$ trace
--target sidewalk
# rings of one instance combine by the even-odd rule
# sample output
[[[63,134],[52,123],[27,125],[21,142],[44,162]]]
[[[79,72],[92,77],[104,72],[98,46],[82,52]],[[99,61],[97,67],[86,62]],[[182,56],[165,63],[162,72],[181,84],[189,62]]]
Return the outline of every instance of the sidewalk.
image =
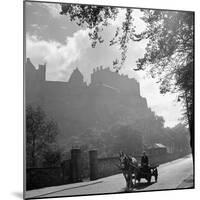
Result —
[[[55,193],[66,193],[68,197],[69,196],[74,196],[75,194],[80,195],[79,193],[83,194],[81,195],[88,194],[94,194],[94,191],[96,191],[96,194],[100,193],[113,193],[122,191],[123,188],[124,190],[125,184],[126,184],[122,174],[118,174],[112,176],[99,179],[94,181],[90,181],[75,183],[59,186],[55,186],[44,188],[32,190],[26,192],[26,199],[29,198],[35,198],[49,196],[54,196]]]
[[[26,198],[38,197],[41,196],[57,192],[67,190],[73,189],[81,187],[89,186],[90,185],[97,184],[103,182],[100,180],[96,180],[98,181],[91,181],[75,183],[65,185],[57,186],[48,187],[39,189],[29,190],[31,191],[26,191]]]

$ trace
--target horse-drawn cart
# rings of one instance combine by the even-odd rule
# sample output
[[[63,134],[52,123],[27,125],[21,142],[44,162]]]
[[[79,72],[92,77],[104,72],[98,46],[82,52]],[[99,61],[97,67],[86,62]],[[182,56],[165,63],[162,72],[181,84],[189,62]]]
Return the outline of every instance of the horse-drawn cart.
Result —
[[[158,179],[158,168],[157,170],[158,165],[150,165],[143,166],[139,165],[137,161],[134,157],[128,156],[122,152],[120,155],[119,160],[120,158],[120,169],[121,169],[125,179],[126,180],[127,188],[129,188],[133,187],[133,183],[132,180],[134,177],[134,185],[136,185],[136,181],[140,182],[141,179],[144,178],[149,182],[147,183],[151,183],[151,179],[153,175],[156,183]]]
[[[141,178],[145,178],[148,182],[149,184],[151,181],[152,177],[154,177],[156,183],[158,179],[158,172],[157,167],[159,166],[147,166],[143,167],[139,166],[138,169],[139,170],[136,170],[133,176],[133,178],[135,178],[139,183],[141,179]]]

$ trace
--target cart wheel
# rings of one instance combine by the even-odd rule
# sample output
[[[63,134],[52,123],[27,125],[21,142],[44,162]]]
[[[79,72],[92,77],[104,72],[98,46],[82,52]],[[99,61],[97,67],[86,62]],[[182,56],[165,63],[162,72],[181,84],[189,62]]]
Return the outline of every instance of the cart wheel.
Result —
[[[154,172],[155,181],[157,182],[158,176],[158,170],[156,168]]]
[[[149,175],[147,179],[148,183],[151,183],[151,175]]]
[[[155,182],[157,182],[158,176],[159,175],[155,175]]]

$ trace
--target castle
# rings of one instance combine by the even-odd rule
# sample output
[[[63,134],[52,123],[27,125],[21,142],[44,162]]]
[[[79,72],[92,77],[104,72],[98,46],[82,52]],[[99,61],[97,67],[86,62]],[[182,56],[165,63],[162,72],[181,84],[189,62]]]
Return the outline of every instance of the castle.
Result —
[[[78,134],[88,128],[95,127],[105,129],[116,124],[124,124],[133,125],[134,127],[138,127],[144,132],[146,131],[149,119],[155,118],[155,114],[148,108],[146,99],[140,96],[140,90],[139,83],[133,78],[131,79],[124,75],[120,75],[116,72],[112,72],[109,68],[101,68],[94,69],[91,75],[91,82],[88,86],[84,81],[84,78],[78,68],[74,70],[68,82],[52,81],[47,81],[45,77],[46,73],[46,65],[40,65],[37,70],[28,57],[25,66],[26,105],[40,105],[45,111],[52,118],[57,122],[62,136],[69,137]]]

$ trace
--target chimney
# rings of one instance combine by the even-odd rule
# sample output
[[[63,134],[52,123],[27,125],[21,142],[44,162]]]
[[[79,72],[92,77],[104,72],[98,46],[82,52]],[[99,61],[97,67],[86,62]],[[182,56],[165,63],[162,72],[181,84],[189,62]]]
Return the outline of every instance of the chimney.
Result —
[[[39,65],[39,67],[38,71],[40,80],[45,81],[46,79],[46,64],[42,65]]]

